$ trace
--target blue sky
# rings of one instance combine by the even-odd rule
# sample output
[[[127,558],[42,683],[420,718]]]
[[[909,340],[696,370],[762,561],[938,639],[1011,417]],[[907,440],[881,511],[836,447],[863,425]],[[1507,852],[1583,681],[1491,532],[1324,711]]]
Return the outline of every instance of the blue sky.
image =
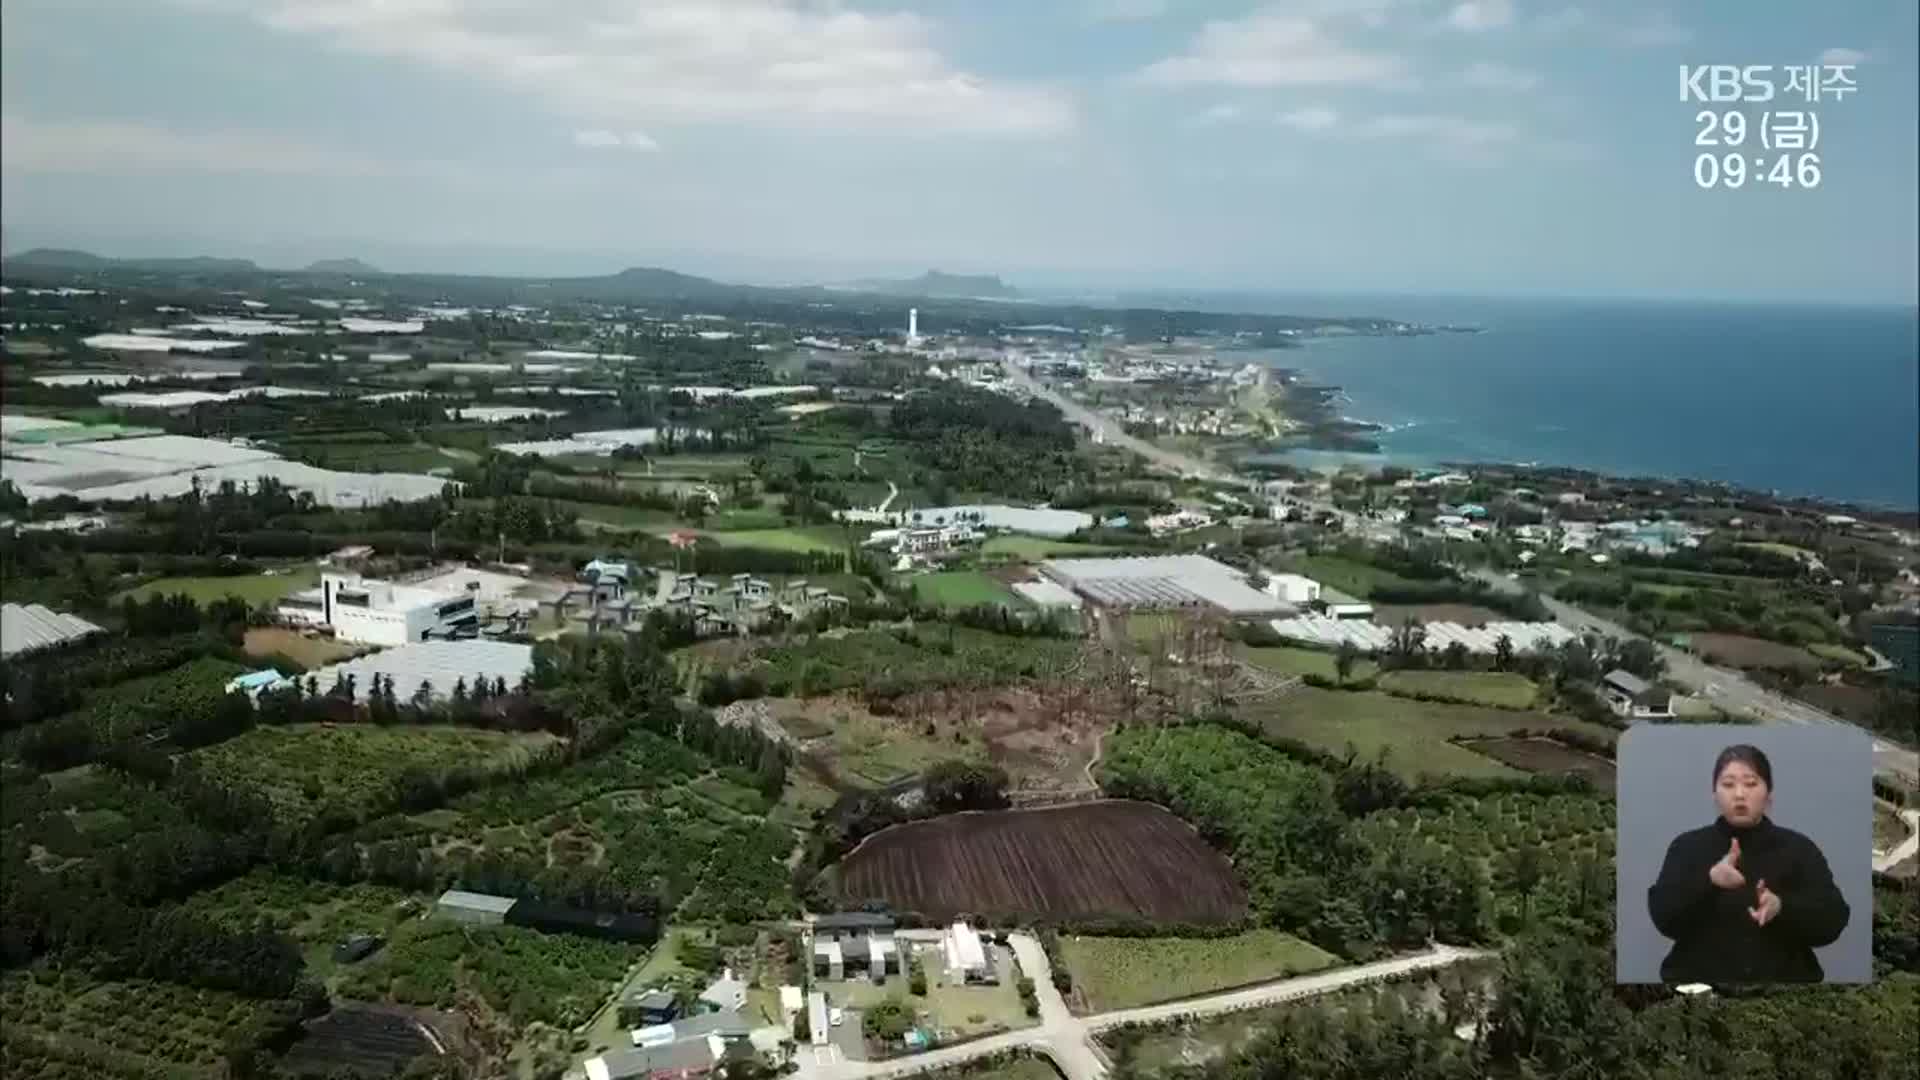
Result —
[[[0,205],[6,250],[56,242],[116,254],[230,253],[281,265],[354,254],[389,268],[584,274],[649,263],[743,280],[800,281],[941,267],[1041,286],[1141,284],[1328,292],[1549,293],[1912,303],[1916,287],[1916,5],[1910,0],[1706,0],[1658,7],[1633,0],[1281,0],[1265,4],[1114,0],[6,0],[0,24]],[[1817,190],[1700,190],[1693,181],[1695,105],[1678,100],[1681,63],[1808,64],[1854,61],[1857,93],[1819,106],[1823,182]]]

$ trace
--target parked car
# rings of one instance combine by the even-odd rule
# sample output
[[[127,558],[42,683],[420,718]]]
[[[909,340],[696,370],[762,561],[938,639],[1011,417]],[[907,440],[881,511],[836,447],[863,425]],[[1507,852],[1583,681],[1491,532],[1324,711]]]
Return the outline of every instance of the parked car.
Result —
[[[829,1011],[829,1021],[831,1026],[835,1027],[842,1026],[844,1019],[844,1013],[842,1009],[838,1007],[831,1007]]]

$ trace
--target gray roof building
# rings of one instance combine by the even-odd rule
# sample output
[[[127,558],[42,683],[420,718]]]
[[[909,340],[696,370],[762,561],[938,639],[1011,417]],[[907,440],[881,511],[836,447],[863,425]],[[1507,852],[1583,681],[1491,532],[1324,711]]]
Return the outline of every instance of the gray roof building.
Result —
[[[25,605],[7,603],[0,607],[0,656],[8,657],[54,647],[102,632],[101,628],[79,617],[53,611],[39,604]]]

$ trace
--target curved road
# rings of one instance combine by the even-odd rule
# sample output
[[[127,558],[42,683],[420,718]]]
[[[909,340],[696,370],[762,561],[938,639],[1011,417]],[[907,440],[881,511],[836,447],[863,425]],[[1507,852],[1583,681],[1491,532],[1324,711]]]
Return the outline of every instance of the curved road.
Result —
[[[1488,951],[1438,945],[1417,955],[1301,976],[1191,1000],[1080,1017],[1073,1016],[1051,981],[1051,968],[1037,939],[1023,933],[1008,935],[1022,971],[1033,979],[1041,1013],[1039,1025],[884,1062],[816,1061],[812,1047],[801,1047],[797,1056],[802,1080],[874,1080],[907,1076],[962,1063],[999,1052],[1024,1048],[1047,1054],[1070,1080],[1103,1080],[1108,1074],[1107,1063],[1091,1043],[1093,1034],[1131,1023],[1145,1023],[1250,1009],[1325,994],[1374,981],[1491,955]]]
[[[1127,434],[1119,424],[1036,380],[1028,371],[1007,361],[1001,365],[1008,381],[1059,408],[1068,419],[1101,436],[1105,443],[1130,450],[1155,464],[1183,475],[1193,475],[1209,481],[1245,484],[1249,482],[1200,459],[1155,445]]]

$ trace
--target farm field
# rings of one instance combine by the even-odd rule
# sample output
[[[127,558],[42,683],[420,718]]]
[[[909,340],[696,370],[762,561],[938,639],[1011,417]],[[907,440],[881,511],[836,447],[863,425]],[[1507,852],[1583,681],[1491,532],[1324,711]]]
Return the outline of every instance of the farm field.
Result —
[[[1517,770],[1447,741],[1454,737],[1499,737],[1521,728],[1538,731],[1562,727],[1611,741],[1616,735],[1611,729],[1574,719],[1537,713],[1411,700],[1382,693],[1332,690],[1301,687],[1279,700],[1245,710],[1274,735],[1296,739],[1330,753],[1343,754],[1349,742],[1362,758],[1370,759],[1382,748],[1389,752],[1388,765],[1411,782],[1423,774],[1476,777],[1510,777],[1523,775]]]
[[[509,733],[447,727],[391,727],[304,724],[281,727],[257,727],[233,739],[192,752],[189,756],[213,774],[265,794],[278,812],[291,822],[311,818],[327,804],[362,817],[392,800],[394,783],[409,769],[421,768],[438,771],[460,766],[488,769],[506,767],[559,740],[547,733]]]
[[[1433,622],[1449,622],[1471,627],[1481,626],[1491,622],[1510,621],[1511,617],[1478,605],[1455,603],[1437,603],[1406,605],[1375,605],[1374,621],[1383,625],[1398,626],[1410,617],[1422,623]]]
[[[678,525],[680,520],[669,510],[572,500],[551,500],[556,507],[572,514],[581,522],[593,522],[624,529],[636,529],[654,527],[666,528]]]
[[[1570,794],[1543,795],[1508,792],[1479,798],[1455,796],[1446,800],[1443,807],[1382,810],[1361,819],[1356,826],[1361,836],[1378,850],[1389,851],[1402,842],[1435,846],[1450,857],[1471,859],[1492,870],[1491,860],[1524,846],[1553,852],[1557,860],[1585,854],[1611,859],[1613,851],[1613,808],[1609,801],[1592,795]]]
[[[964,608],[987,604],[1014,605],[1021,603],[1016,596],[996,580],[982,573],[971,571],[949,571],[914,576],[908,579],[920,600],[941,608]]]
[[[1829,684],[1816,682],[1795,688],[1791,695],[1855,723],[1868,723],[1880,708],[1880,700],[1873,689],[1845,684]]]
[[[1002,920],[1022,917],[1143,919],[1197,923],[1229,922],[1245,915],[1246,896],[1226,859],[1204,843],[1192,828],[1161,808],[1146,803],[1112,800],[1040,810],[958,814],[886,829],[862,842],[837,868],[838,891],[851,905],[870,899],[883,899],[894,909],[942,919],[966,912]]]
[[[328,1074],[346,1067],[364,1075],[391,1075],[422,1055],[435,1053],[434,1045],[415,1025],[417,1011],[359,1005],[342,1005],[311,1024],[280,1059],[284,1065],[298,1072]]]
[[[1524,709],[1533,705],[1538,695],[1537,686],[1524,676],[1508,672],[1437,671],[1426,670],[1397,670],[1380,676],[1377,684],[1381,690],[1406,695],[1422,694],[1450,698],[1464,703],[1511,709]]]
[[[857,690],[869,696],[893,696],[927,688],[993,686],[1058,673],[1078,658],[1080,643],[1055,639],[1009,637],[966,627],[949,625],[912,631],[862,630],[830,636],[823,634],[791,644],[773,646],[760,655],[769,692],[774,696],[818,697],[840,690]]]
[[[801,553],[816,552],[837,553],[846,551],[846,541],[837,528],[825,527],[803,528],[765,528],[718,532],[702,532],[702,537],[729,548],[749,547]]]
[[[258,1032],[292,1017],[292,1003],[262,1001],[231,993],[143,980],[96,981],[77,971],[43,970],[10,972],[0,978],[0,1014],[6,1020],[6,1037],[48,1048],[58,1063],[44,1062],[38,1075],[47,1079],[79,1075],[125,1077],[222,1076],[228,1040],[238,1032]],[[90,1053],[101,1059],[84,1067],[71,1056]],[[9,1080],[21,1074],[10,1069]]]
[[[1335,655],[1330,652],[1293,647],[1243,646],[1237,651],[1247,662],[1266,670],[1285,675],[1315,675],[1331,680],[1336,679]],[[1355,680],[1363,679],[1378,673],[1375,662],[1362,656],[1356,659],[1349,678]]]
[[[516,926],[477,926],[435,919],[356,965],[340,984],[340,993],[357,999],[446,1009],[455,1005],[459,990],[471,990],[518,1026],[539,1022],[571,1028],[588,1020],[644,951],[636,946],[568,934],[547,934]]]
[[[1363,599],[1370,597],[1375,589],[1382,587],[1412,585],[1412,581],[1390,571],[1334,555],[1314,555],[1290,560],[1287,570],[1309,577],[1326,587]]]
[[[203,606],[228,596],[236,596],[253,606],[272,605],[289,594],[318,585],[319,568],[308,564],[272,574],[241,575],[228,577],[173,577],[156,579],[116,595],[114,604],[128,598],[144,601],[150,597],[184,593]]]
[[[425,443],[401,443],[383,441],[358,443],[312,442],[291,442],[284,444],[288,455],[308,462],[318,467],[349,471],[418,473],[426,474],[436,469],[451,469],[468,459],[457,451]]]
[[[1055,540],[1032,536],[1008,534],[990,537],[982,543],[980,550],[983,557],[1033,561],[1046,559],[1093,556],[1110,553],[1116,549],[1107,546]]]
[[[181,908],[236,930],[251,929],[263,921],[292,938],[302,948],[308,973],[326,982],[339,969],[333,958],[333,946],[355,934],[374,934],[390,939],[419,913],[432,907],[433,898],[390,887],[367,884],[340,885],[303,879],[260,870],[189,898]]]
[[[1803,648],[1741,635],[1709,632],[1698,632],[1690,635],[1690,647],[1708,662],[1736,668],[1814,669],[1820,666],[1820,660]]]
[[[1101,1012],[1181,999],[1321,970],[1339,964],[1339,959],[1309,943],[1276,930],[1262,929],[1222,938],[1150,938],[1062,936],[1059,944],[1073,981],[1076,1011]]]
[[[1810,644],[1805,648],[1819,658],[1858,667],[1865,667],[1869,661],[1864,655],[1843,645],[1822,642]]]
[[[1586,753],[1548,738],[1536,737],[1519,738],[1504,737],[1470,741],[1460,744],[1516,768],[1532,773],[1551,774],[1572,773],[1584,776],[1600,791],[1613,791],[1616,784],[1615,764],[1599,756]]]
[[[282,627],[251,627],[245,632],[244,649],[251,657],[264,658],[277,654],[293,660],[310,670],[328,665],[352,656],[360,650],[350,645],[317,637],[310,637],[295,630]]]

